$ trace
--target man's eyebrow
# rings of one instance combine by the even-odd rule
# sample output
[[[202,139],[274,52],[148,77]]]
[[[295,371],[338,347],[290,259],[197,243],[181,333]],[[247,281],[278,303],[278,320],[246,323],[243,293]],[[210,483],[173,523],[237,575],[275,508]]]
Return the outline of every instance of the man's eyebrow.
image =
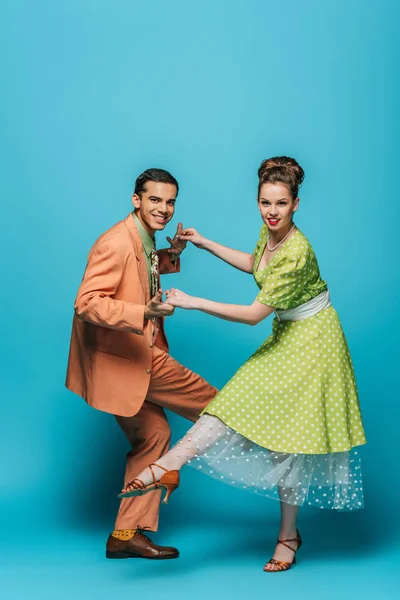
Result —
[[[162,200],[162,198],[161,197],[153,196],[149,196],[149,199],[156,200]],[[171,198],[169,199],[167,200],[169,201],[176,201],[176,198]]]

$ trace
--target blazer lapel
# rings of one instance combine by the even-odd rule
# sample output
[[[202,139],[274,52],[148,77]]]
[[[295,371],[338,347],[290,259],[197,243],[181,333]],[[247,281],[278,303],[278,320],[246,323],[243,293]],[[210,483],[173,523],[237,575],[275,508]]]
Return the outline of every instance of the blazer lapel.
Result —
[[[125,223],[132,237],[135,250],[136,258],[138,262],[138,267],[139,277],[145,296],[147,303],[150,299],[150,295],[149,282],[147,268],[141,239],[135,224],[132,214],[130,213],[126,219],[125,218]]]

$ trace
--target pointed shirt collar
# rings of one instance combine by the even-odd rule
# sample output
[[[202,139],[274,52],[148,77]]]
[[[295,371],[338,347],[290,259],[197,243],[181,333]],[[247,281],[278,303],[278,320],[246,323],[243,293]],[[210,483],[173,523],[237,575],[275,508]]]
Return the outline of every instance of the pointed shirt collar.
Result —
[[[143,248],[145,252],[147,257],[150,258],[151,253],[154,248],[155,250],[155,241],[146,230],[136,215],[134,211],[132,211],[132,215],[134,219],[138,232],[142,242]]]

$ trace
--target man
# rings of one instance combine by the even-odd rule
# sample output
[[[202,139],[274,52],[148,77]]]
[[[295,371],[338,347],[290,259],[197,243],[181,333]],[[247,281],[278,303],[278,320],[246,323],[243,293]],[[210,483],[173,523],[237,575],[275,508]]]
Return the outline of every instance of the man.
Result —
[[[66,384],[67,388],[84,398],[94,408],[113,414],[132,447],[128,455],[124,487],[150,463],[154,462],[168,450],[170,439],[170,431],[164,411],[167,408],[192,421],[197,420],[199,414],[218,391],[199,376],[178,363],[169,355],[163,324],[163,318],[173,314],[173,307],[163,302],[159,282],[159,274],[179,272],[179,256],[186,244],[178,237],[182,227],[180,223],[173,241],[169,237],[170,248],[155,252],[155,231],[162,231],[173,216],[179,184],[169,172],[159,169],[148,169],[137,178],[132,199],[134,210],[128,217],[101,235],[90,251],[84,276],[76,297]],[[121,500],[114,530],[108,538],[106,552],[108,558],[140,557],[157,559],[174,558],[180,555],[175,548],[156,546],[142,530],[157,531],[161,491],[140,497]]]

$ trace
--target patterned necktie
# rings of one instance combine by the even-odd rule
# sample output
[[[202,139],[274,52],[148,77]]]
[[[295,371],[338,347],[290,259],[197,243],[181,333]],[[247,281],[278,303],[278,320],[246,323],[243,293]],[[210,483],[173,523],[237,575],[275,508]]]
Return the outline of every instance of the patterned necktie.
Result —
[[[157,293],[159,289],[159,258],[155,247],[151,252],[150,259],[151,257],[151,269],[150,286],[151,298],[153,298]],[[152,319],[154,327],[152,337],[152,342],[154,343],[158,333],[160,326],[160,318],[154,318]]]
[[[153,298],[157,293],[159,289],[159,260],[157,252],[155,248],[151,252],[150,259],[151,257],[151,287],[150,285],[151,298]]]

